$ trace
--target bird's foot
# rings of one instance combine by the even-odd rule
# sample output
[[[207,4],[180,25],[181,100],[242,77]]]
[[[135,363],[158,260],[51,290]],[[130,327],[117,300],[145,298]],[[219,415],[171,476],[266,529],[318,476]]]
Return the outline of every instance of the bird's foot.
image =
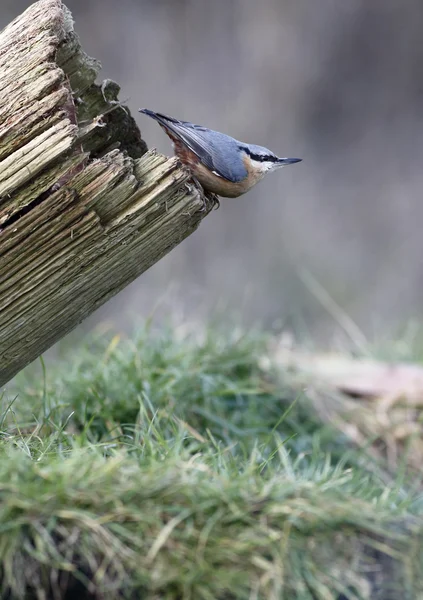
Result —
[[[220,202],[219,198],[217,194],[212,193],[210,196],[213,202],[213,209],[216,210],[220,208]]]

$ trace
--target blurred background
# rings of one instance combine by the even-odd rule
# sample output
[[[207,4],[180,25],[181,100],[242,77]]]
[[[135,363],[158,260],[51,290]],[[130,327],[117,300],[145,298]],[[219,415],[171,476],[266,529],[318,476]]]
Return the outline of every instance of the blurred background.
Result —
[[[422,234],[423,142],[423,2],[417,0],[252,0],[66,0],[85,51],[103,62],[102,78],[110,78],[121,84],[120,100],[127,100],[149,147],[171,155],[171,144],[157,124],[136,112],[139,107],[146,107],[216,129],[242,140],[266,146],[281,156],[303,156],[304,162],[270,175],[249,194],[237,199],[223,199],[219,210],[210,214],[198,231],[99,311],[83,327],[106,320],[124,327],[154,311],[199,320],[212,313],[239,316],[243,322],[277,329],[302,327],[328,340],[340,326],[335,317],[321,305],[312,291],[299,276],[299,270],[307,269],[338,305],[370,336],[384,336],[411,319],[421,320],[423,284]],[[29,5],[28,0],[1,0],[0,24],[1,28]]]

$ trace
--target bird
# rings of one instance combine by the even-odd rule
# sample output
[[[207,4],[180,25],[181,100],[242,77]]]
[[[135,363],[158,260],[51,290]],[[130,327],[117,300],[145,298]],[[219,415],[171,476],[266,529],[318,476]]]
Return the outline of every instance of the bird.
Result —
[[[302,162],[301,158],[280,158],[267,148],[258,145],[241,142],[227,135],[190,122],[180,120],[142,107],[139,111],[157,121],[172,141],[176,155],[184,165],[188,167],[194,177],[201,185],[205,191],[222,197],[233,198],[238,197],[247,192],[263,178],[266,173],[287,165]]]

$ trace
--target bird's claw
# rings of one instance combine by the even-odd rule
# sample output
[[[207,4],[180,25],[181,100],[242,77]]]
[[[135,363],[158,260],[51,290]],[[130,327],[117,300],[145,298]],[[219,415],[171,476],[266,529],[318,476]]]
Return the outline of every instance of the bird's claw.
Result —
[[[213,209],[216,210],[220,208],[220,201],[218,196],[216,195],[218,194],[212,194],[211,196],[214,204],[213,205]]]

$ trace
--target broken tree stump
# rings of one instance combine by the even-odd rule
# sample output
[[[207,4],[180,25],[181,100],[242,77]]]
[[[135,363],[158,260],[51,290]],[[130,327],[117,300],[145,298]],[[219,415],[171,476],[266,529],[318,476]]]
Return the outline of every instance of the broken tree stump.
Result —
[[[157,261],[194,230],[213,206],[174,157],[170,160],[154,152],[149,152],[129,111],[117,102],[118,85],[113,82],[94,83],[100,64],[85,54],[74,31],[71,14],[60,0],[39,0],[0,33],[0,386],[6,382],[100,306]]]

